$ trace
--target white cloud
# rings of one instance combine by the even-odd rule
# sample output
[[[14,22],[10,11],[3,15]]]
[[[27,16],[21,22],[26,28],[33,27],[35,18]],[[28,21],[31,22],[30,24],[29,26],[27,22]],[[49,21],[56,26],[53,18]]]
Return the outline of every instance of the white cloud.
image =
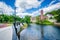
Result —
[[[27,9],[36,8],[45,0],[41,0],[40,2],[37,0],[16,0],[15,5],[18,9],[16,9],[18,13],[19,12],[22,13],[23,12]]]
[[[60,9],[60,2],[58,3],[57,3],[53,5],[49,6],[45,8],[43,8],[44,12],[44,13],[49,12],[55,10]]]
[[[17,7],[24,8],[25,9],[29,9],[33,7],[34,8],[38,7],[43,1],[43,0],[40,1],[40,2],[37,0],[16,0],[15,5]]]
[[[40,11],[43,10],[44,12],[44,14],[48,12],[50,12],[54,10],[60,9],[60,3],[55,4],[44,8],[43,8],[33,12],[32,14],[36,16],[39,15],[40,15]]]
[[[10,6],[5,4],[4,2],[0,2],[0,14],[1,12],[1,11],[5,14],[11,15],[14,11]]]
[[[18,16],[19,15],[21,17],[23,17],[27,15],[34,16],[35,16],[35,13],[22,13],[27,10],[25,9],[37,8],[39,5],[40,7],[40,5],[44,0],[39,1],[37,0],[16,0],[15,5],[17,7],[16,11]]]
[[[48,5],[50,6],[57,0],[52,0],[52,2]]]
[[[22,8],[16,8],[16,12],[19,13],[20,13],[24,12],[24,9]]]
[[[38,10],[33,12],[33,13],[28,14],[30,13],[21,13],[23,12],[27,9],[36,8],[45,0],[41,0],[40,2],[36,0],[16,0],[15,5],[17,8],[16,12],[17,10],[17,16],[18,14],[21,18],[22,17],[26,15],[28,15],[35,16],[40,15],[40,11],[43,9],[44,13],[44,14],[53,10],[56,10],[60,8],[60,2],[53,5],[52,4],[57,0],[53,0],[49,5],[49,6]]]
[[[19,13],[15,15],[18,15],[16,16],[23,17],[27,15],[32,16],[34,15],[30,13],[31,14],[27,13]]]
[[[35,16],[40,15],[40,11],[43,9],[44,13],[44,14],[48,12],[50,12],[54,10],[60,9],[60,3],[59,3],[46,7],[33,12],[33,13],[28,14],[30,13],[18,13],[17,15],[21,16],[19,17],[24,17],[26,15]]]

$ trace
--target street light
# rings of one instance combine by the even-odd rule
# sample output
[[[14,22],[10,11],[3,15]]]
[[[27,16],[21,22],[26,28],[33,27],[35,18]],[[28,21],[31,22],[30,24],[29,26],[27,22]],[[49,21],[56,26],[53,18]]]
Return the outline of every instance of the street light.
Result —
[[[20,40],[20,34],[19,36],[17,32],[17,28],[16,25],[17,27],[16,20],[16,8],[15,6],[14,13],[14,26],[16,34],[19,40]]]
[[[16,19],[15,21],[16,17],[15,19],[16,13],[16,6],[14,9],[14,15],[13,13],[14,17],[14,26],[16,34],[17,36],[17,32],[16,23]]]

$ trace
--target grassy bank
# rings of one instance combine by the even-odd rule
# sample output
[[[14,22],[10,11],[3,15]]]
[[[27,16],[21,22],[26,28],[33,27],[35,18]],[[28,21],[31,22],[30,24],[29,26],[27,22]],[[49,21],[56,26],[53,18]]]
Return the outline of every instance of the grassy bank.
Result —
[[[36,22],[36,24],[45,25],[54,25],[54,23],[47,20],[42,21]]]
[[[28,27],[28,24],[26,23],[24,23],[22,27],[21,25],[20,32],[24,29]]]

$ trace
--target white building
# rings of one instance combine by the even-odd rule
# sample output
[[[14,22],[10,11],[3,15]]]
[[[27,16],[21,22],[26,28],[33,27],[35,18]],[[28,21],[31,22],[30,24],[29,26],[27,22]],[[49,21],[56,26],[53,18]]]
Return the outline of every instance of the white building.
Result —
[[[36,21],[36,17],[31,17],[31,22],[35,23]]]

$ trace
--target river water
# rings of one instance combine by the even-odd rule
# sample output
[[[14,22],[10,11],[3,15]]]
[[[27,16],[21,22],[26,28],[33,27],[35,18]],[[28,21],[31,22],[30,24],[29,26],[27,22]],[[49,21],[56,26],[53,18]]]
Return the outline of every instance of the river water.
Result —
[[[43,37],[43,40],[60,40],[60,28],[56,26],[47,25],[49,26],[45,25],[40,26],[42,25],[32,24],[29,26],[27,26],[29,27],[21,31],[20,36],[20,40],[42,40]],[[43,36],[42,38],[41,27],[43,27]]]

